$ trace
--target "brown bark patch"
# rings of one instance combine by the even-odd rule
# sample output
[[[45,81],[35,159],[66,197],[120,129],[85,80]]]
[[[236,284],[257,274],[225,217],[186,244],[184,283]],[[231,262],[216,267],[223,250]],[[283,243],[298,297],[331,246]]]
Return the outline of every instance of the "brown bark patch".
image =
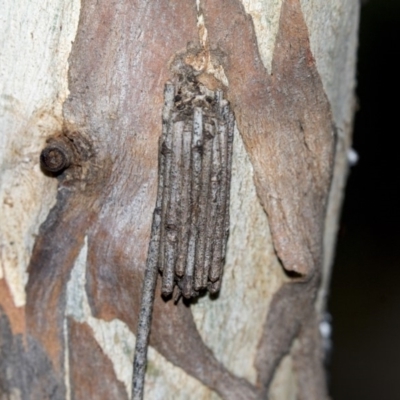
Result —
[[[76,400],[94,399],[99,400],[105,400],[116,399],[121,400],[128,399],[127,391],[123,383],[116,378],[112,363],[103,351],[93,336],[92,329],[85,323],[79,323],[68,317],[68,326],[70,375],[71,397]]]
[[[0,395],[2,399],[15,398],[17,393],[21,399],[44,400],[50,399],[59,400],[65,399],[65,393],[62,381],[52,368],[52,364],[42,346],[32,337],[28,334],[23,335],[13,333],[10,321],[5,311],[0,305]]]
[[[55,368],[61,375],[64,367],[63,362],[64,353],[63,324],[64,317],[66,285],[69,279],[70,272],[82,246],[86,230],[94,218],[93,205],[91,199],[82,197],[64,187],[59,189],[57,203],[42,226],[35,244],[29,266],[29,280],[26,288],[27,296],[26,312],[27,332],[31,335],[44,347]]]

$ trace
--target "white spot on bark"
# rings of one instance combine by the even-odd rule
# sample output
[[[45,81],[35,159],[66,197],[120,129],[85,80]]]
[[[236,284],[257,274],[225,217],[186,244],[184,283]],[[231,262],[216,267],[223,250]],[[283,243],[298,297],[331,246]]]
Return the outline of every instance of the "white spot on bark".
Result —
[[[63,327],[64,341],[65,345],[64,350],[64,381],[66,389],[66,400],[71,400],[71,391],[70,378],[69,357],[69,348],[68,331],[67,320],[68,319],[64,318]]]
[[[197,26],[199,29],[199,37],[201,45],[204,47],[208,44],[207,43],[208,32],[205,26],[203,14],[199,14],[197,20]]]
[[[350,166],[354,166],[358,163],[359,159],[359,156],[357,152],[352,148],[351,147],[348,151],[347,155],[348,161]]]
[[[198,13],[197,18],[197,24],[199,35],[199,39],[203,49],[200,53],[195,56],[191,56],[186,59],[186,62],[190,65],[196,70],[212,75],[225,86],[228,87],[229,86],[229,82],[225,73],[223,66],[218,64],[212,57],[209,49],[208,38],[208,32],[206,28],[203,14]],[[197,6],[198,12],[200,7],[200,2],[201,1],[197,0]]]

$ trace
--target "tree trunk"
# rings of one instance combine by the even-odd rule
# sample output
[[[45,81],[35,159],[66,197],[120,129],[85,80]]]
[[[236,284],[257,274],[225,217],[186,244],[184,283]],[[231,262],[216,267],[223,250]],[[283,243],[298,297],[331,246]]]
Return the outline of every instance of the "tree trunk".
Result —
[[[112,2],[101,0],[34,2],[23,0],[18,3],[6,1],[3,9],[1,67],[1,159],[0,370],[0,399],[125,399],[130,398],[135,337],[153,212],[156,200],[159,146],[165,83],[179,81],[185,73],[210,90],[222,90],[234,113],[235,124],[230,201],[230,232],[221,290],[216,299],[207,294],[192,302],[164,300],[157,285],[145,386],[146,399],[328,399],[323,363],[326,338],[321,335],[339,212],[347,172],[354,104],[354,77],[359,9],[358,0],[202,0],[192,1],[164,0]],[[39,162],[40,152],[55,145],[62,162],[50,152]]]

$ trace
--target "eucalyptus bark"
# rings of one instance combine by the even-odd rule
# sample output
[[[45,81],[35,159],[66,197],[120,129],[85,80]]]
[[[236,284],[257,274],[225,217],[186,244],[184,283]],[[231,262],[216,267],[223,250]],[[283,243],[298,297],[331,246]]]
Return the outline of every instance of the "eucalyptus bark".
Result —
[[[328,398],[324,370],[324,339],[318,330],[324,316],[340,206],[347,173],[354,105],[355,57],[359,11],[359,0],[269,0],[129,1],[59,0],[41,4],[25,0],[17,4],[6,0],[0,35],[4,44],[1,54],[0,145],[0,252],[0,399],[128,399],[131,392],[133,355],[142,288],[158,181],[158,143],[161,135],[165,85],[176,73],[174,60],[180,59],[206,89],[223,92],[236,118],[230,198],[230,231],[221,289],[217,299],[205,295],[189,305],[162,299],[160,277],[156,288],[145,389],[146,399],[320,399]],[[45,173],[38,162],[41,150],[55,142],[68,147],[66,161],[57,173]],[[49,166],[60,161],[49,156]]]

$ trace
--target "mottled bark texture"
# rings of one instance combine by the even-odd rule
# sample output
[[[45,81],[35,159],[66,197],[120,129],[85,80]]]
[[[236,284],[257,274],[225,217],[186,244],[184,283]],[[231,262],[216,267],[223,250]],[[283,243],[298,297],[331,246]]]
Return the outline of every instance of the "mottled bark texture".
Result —
[[[57,201],[39,230],[29,264],[25,307],[15,307],[6,283],[0,282],[0,399],[126,399],[129,391],[121,382],[123,374],[110,360],[88,321],[100,321],[110,326],[118,320],[136,334],[158,179],[158,147],[161,134],[165,83],[174,79],[174,60],[181,59],[204,87],[212,91],[221,91],[229,102],[253,169],[258,198],[267,215],[276,254],[286,274],[283,283],[273,296],[263,326],[254,363],[257,377],[254,382],[235,375],[217,359],[200,334],[189,305],[184,302],[165,301],[160,292],[171,293],[173,281],[157,284],[149,344],[169,362],[181,369],[224,399],[265,399],[278,366],[285,355],[292,353],[298,399],[319,400],[327,398],[323,364],[323,356],[315,302],[321,280],[324,227],[328,197],[333,171],[336,134],[329,103],[311,51],[309,35],[299,0],[283,0],[270,74],[261,61],[252,19],[239,0],[202,0],[198,9],[195,1],[170,0],[132,1],[82,0],[78,29],[69,59],[68,96],[63,106],[62,128],[51,136],[48,146],[57,142],[62,144],[60,153],[49,151],[42,158],[42,166],[59,179]],[[85,320],[74,317],[68,309],[67,283],[83,247],[87,253],[83,285],[90,316]],[[191,145],[181,141],[182,168],[187,168],[186,149]],[[168,266],[167,248],[164,269],[175,268],[175,274],[180,275],[186,265]],[[178,233],[189,243],[191,230]],[[203,287],[206,281],[193,282],[195,289]],[[223,225],[224,221],[210,217],[210,222]],[[219,281],[219,266],[211,280]],[[250,269],[251,264],[235,266]]]

